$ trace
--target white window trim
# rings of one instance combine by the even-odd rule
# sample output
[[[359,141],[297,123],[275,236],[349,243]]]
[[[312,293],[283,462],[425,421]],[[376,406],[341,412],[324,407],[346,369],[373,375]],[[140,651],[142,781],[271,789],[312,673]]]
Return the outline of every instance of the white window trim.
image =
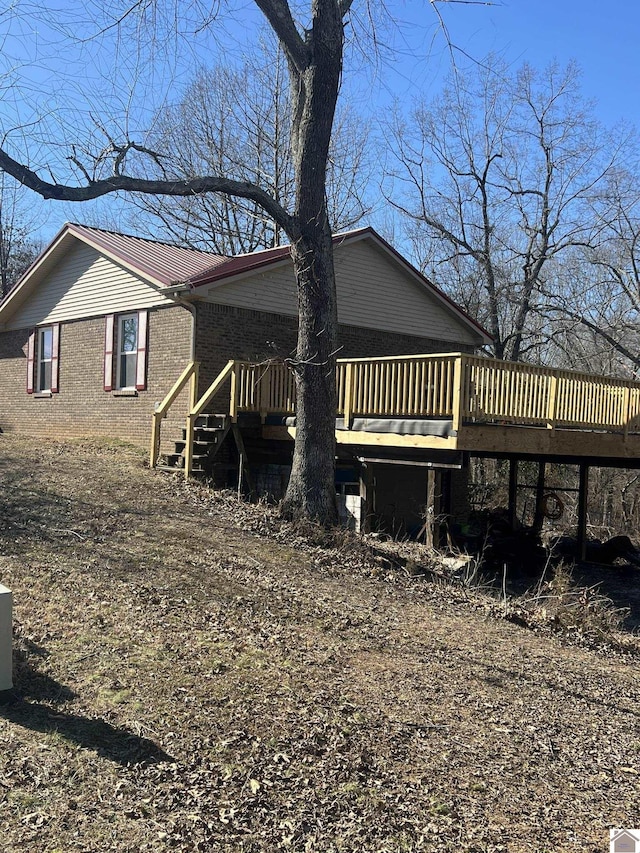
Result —
[[[36,382],[35,393],[51,393],[51,387],[53,375],[53,326],[44,326],[37,329],[36,350],[37,367],[36,374]],[[42,354],[44,349],[43,344],[43,340],[45,332],[49,332],[51,336],[51,355],[49,359],[43,359]],[[50,365],[50,379],[48,387],[42,387],[42,366],[47,363]]]

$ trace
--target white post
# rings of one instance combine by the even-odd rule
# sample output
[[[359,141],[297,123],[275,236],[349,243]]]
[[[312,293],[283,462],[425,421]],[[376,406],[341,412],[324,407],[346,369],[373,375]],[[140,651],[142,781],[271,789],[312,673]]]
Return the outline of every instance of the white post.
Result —
[[[4,586],[0,585],[0,691],[12,689],[12,592]]]

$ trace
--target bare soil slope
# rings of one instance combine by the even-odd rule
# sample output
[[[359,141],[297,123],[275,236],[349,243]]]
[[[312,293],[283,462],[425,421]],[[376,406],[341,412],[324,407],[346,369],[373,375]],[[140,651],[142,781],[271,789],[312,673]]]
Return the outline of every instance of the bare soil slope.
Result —
[[[70,851],[458,851],[469,853],[608,850],[609,826],[640,826],[640,691],[637,657],[572,646],[491,616],[480,600],[454,588],[388,571],[355,547],[320,547],[277,523],[268,509],[239,504],[232,498],[145,469],[143,455],[126,447],[92,443],[42,444],[1,436],[0,580],[15,593],[16,693],[0,707],[0,847],[4,853]]]

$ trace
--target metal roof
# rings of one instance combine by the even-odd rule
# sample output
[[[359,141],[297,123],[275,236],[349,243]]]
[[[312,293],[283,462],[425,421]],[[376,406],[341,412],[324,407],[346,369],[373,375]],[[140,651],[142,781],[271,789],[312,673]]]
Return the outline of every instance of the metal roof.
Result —
[[[156,279],[159,284],[169,286],[182,282],[228,261],[226,256],[182,247],[147,239],[89,227],[70,222],[64,229],[107,253],[113,258],[121,261],[127,266],[135,269],[144,275]]]

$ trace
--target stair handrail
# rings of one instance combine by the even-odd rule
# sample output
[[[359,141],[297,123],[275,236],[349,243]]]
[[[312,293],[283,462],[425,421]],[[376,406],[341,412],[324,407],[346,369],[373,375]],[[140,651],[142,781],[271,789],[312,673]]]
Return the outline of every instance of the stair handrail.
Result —
[[[184,469],[187,480],[192,474],[195,421],[227,380],[231,376],[232,382],[230,409],[232,420],[235,420],[235,382],[237,361],[230,360],[198,400],[191,404],[186,420],[185,447],[184,451],[185,461]]]
[[[150,468],[156,468],[159,456],[160,444],[161,424],[175,400],[188,382],[190,382],[189,411],[193,407],[196,399],[199,368],[199,362],[190,361],[163,400],[155,406],[152,418],[152,430],[150,450]]]

